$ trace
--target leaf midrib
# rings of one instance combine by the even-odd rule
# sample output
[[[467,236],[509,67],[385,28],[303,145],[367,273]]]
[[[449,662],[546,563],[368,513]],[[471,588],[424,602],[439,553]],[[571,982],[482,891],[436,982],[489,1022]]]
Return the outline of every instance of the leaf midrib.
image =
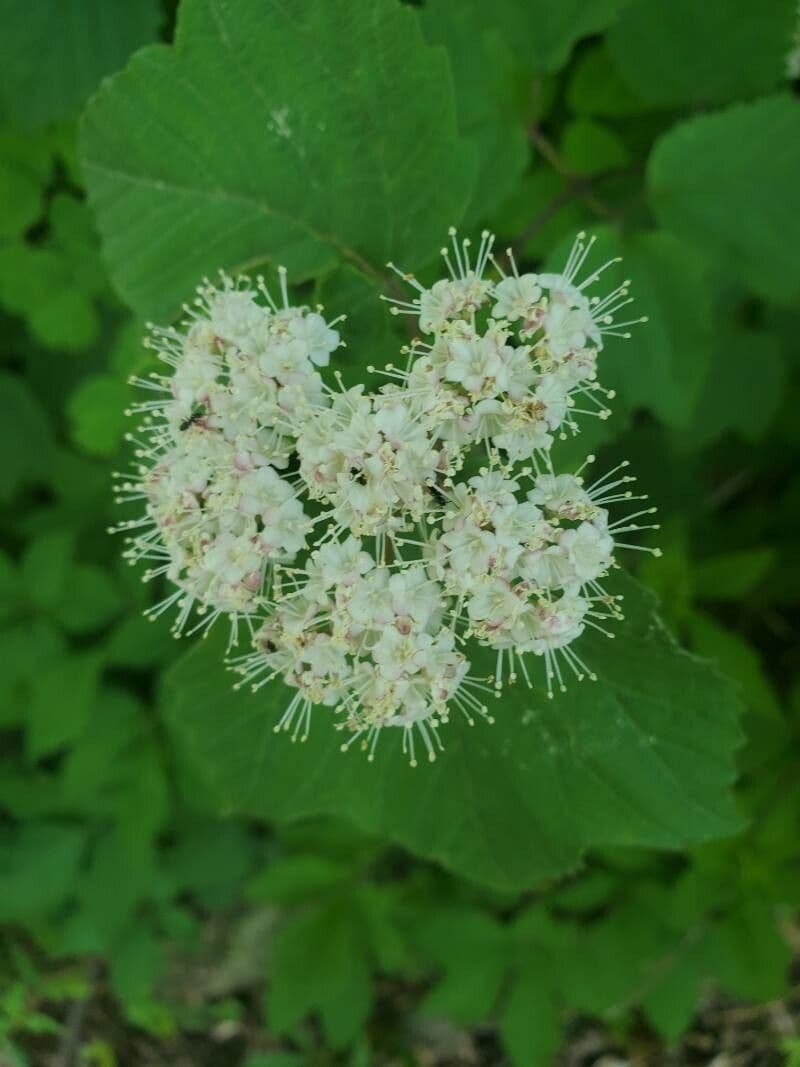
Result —
[[[152,178],[111,167],[87,159],[84,164],[85,169],[134,184],[190,197],[200,197],[206,200],[219,201],[248,206],[259,214],[278,218],[304,232],[323,246],[329,246],[364,273],[381,282],[385,281],[385,275],[374,265],[353,248],[331,234],[318,230],[308,222],[278,209],[265,202],[245,194],[224,189],[182,185],[172,180]],[[264,259],[270,258],[266,252]]]

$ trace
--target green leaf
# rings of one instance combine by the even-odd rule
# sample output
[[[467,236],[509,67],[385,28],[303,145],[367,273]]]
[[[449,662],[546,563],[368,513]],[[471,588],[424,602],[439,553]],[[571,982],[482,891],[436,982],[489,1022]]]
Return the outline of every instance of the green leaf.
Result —
[[[76,283],[74,270],[70,261],[58,248],[10,244],[0,249],[0,303],[8,310],[24,317],[33,335],[44,345],[61,350],[79,350],[88,346],[95,337],[98,327],[97,316],[91,299]]]
[[[96,815],[98,811],[122,821],[133,820],[144,833],[147,827],[152,833],[161,828],[166,816],[168,797],[162,753],[157,750],[144,711],[130,693],[105,686],[94,699],[83,733],[75,739],[65,758],[62,780],[63,803],[68,809]]]
[[[674,127],[655,144],[647,169],[650,200],[662,225],[708,256],[716,259],[727,271],[766,298],[790,302],[800,296],[800,260],[795,252],[800,243],[800,214],[798,210],[797,175],[800,170],[800,105],[793,97],[778,95],[719,113],[695,117]]]
[[[125,411],[130,395],[128,385],[111,375],[94,375],[84,379],[67,402],[67,413],[70,423],[70,434],[77,446],[95,456],[112,456],[122,442],[127,426]]]
[[[63,599],[70,569],[73,563],[74,535],[68,531],[56,531],[31,540],[27,545],[21,561],[21,575],[25,590],[31,604],[41,610],[53,611]]]
[[[286,824],[276,828],[276,835],[283,847],[295,853],[313,853],[318,857],[323,857],[351,869],[366,867],[375,860],[379,845],[374,837],[365,834],[351,825],[323,815],[321,818]]]
[[[741,685],[744,698],[750,707],[769,715],[779,715],[779,708],[771,682],[763,667],[758,651],[739,634],[721,625],[709,615],[694,610],[688,620],[693,647],[698,653],[716,662],[719,668]]]
[[[87,919],[96,931],[107,952],[112,946],[114,941],[122,932],[140,901],[150,895],[155,875],[152,839],[137,826],[122,824],[107,831],[95,844],[88,869],[82,879],[80,891],[81,904]]]
[[[630,339],[609,338],[601,355],[599,373],[604,385],[613,387],[630,408],[647,407],[670,427],[682,428],[688,424],[703,385],[712,350],[712,301],[709,276],[704,260],[671,235],[658,231],[642,231],[624,237],[607,227],[596,231],[597,241],[586,267],[588,271],[618,256],[622,262],[611,264],[593,290],[601,295],[630,278],[630,295],[634,300],[617,318],[618,322],[645,316],[647,321],[630,327]],[[568,245],[549,257],[556,270],[563,264]]]
[[[549,0],[527,0],[523,4],[516,0],[495,0],[485,10],[486,18],[495,22],[501,27],[507,39],[517,50],[522,61],[536,73],[557,71],[565,64],[575,43],[582,38],[606,29],[615,19],[628,0],[560,0],[556,4]]]
[[[356,891],[361,920],[372,957],[378,970],[389,973],[408,970],[414,963],[408,942],[398,917],[397,898],[402,892],[402,887],[394,887],[385,883],[373,884],[362,882],[357,885]]]
[[[654,987],[646,992],[643,1003],[648,1018],[657,1030],[669,1041],[676,1041],[689,1023],[696,1008],[701,989],[697,972],[703,973],[702,955],[692,939],[688,946],[681,951],[677,959],[668,958],[670,965],[666,971],[659,975]]]
[[[0,387],[4,400],[4,417],[0,423],[0,501],[9,501],[20,486],[26,483],[47,482],[51,476],[51,465],[54,459],[55,449],[50,426],[43,410],[25,382],[13,375],[2,373],[0,377]],[[23,441],[27,447],[20,447]]]
[[[503,1044],[515,1064],[521,1067],[534,1063],[543,1067],[551,1062],[559,1043],[561,1029],[558,1010],[554,1001],[550,977],[544,970],[528,969],[515,981],[500,1017],[500,1033]]]
[[[710,984],[734,996],[764,1000],[779,995],[784,986],[786,969],[790,955],[788,947],[779,934],[775,914],[769,903],[757,899],[741,901],[717,918],[699,913],[687,927],[675,929],[672,941],[659,957],[652,958],[641,998],[649,1017],[667,1039],[674,1040],[689,1022],[703,991]],[[660,892],[662,908],[668,915],[675,893]]]
[[[70,278],[81,291],[88,295],[102,294],[108,287],[107,273],[100,257],[99,243],[94,227],[90,211],[84,202],[64,193],[58,193],[50,201],[48,219],[52,246],[58,249],[63,255],[68,264]]]
[[[144,715],[143,709],[131,695],[112,689],[102,689],[91,712],[83,735],[71,748],[66,758],[63,779],[64,794],[69,807],[96,804],[97,795],[106,782],[117,780],[126,756],[135,745],[143,729]]]
[[[49,176],[52,165],[50,153],[41,139],[26,138],[13,130],[0,130],[0,201],[4,206],[0,222],[0,238],[5,240],[19,236],[38,219],[43,209],[44,187]]]
[[[648,964],[674,942],[663,916],[650,902],[648,892],[633,892],[628,895],[621,906],[614,909],[597,921],[584,924],[558,924],[560,943],[554,956],[551,975],[570,1006],[587,1014],[613,1016],[635,999],[646,978]]]
[[[99,627],[110,621],[120,611],[122,600],[114,582],[105,570],[95,565],[75,563],[74,559],[75,537],[72,531],[58,530],[43,535],[30,541],[22,558],[21,576],[25,592],[30,603],[38,609],[52,614],[69,633],[83,633]]]
[[[76,288],[60,289],[51,295],[45,304],[31,310],[28,318],[31,329],[36,338],[49,347],[57,349],[71,349],[78,350],[88,347],[95,338],[98,330],[98,320],[93,306],[82,291]]]
[[[659,544],[662,550],[662,556],[658,558],[648,556],[640,563],[638,578],[653,591],[659,599],[663,616],[678,633],[691,609],[694,599],[693,568],[689,553],[688,535],[685,523],[678,519],[664,524],[658,534]],[[658,484],[651,486],[648,481],[648,488],[655,489],[658,498]]]
[[[177,842],[168,855],[167,869],[181,890],[191,892],[201,903],[210,908],[230,906],[237,898],[239,889],[249,870],[251,858],[251,842],[245,827],[235,822],[211,822],[198,819],[181,826]]]
[[[765,1000],[780,996],[785,986],[786,974],[792,955],[788,940],[783,937],[779,928],[779,918],[769,901],[755,899],[742,901],[737,908],[732,910],[721,925],[716,950],[721,958],[715,969],[720,986],[736,995],[750,999]]]
[[[175,654],[171,643],[170,619],[165,615],[154,621],[139,614],[122,618],[111,634],[105,647],[105,659],[111,665],[141,669],[151,667]]]
[[[113,374],[126,377],[132,374],[141,374],[145,369],[149,370],[153,368],[153,354],[144,348],[145,326],[133,317],[123,322],[115,340],[109,363],[109,369]]]
[[[520,687],[509,690],[495,710],[497,723],[470,728],[458,717],[442,736],[447,750],[435,764],[411,770],[401,755],[399,738],[384,737],[372,765],[355,752],[340,753],[341,738],[321,711],[315,715],[309,741],[293,748],[272,729],[291,694],[277,681],[255,695],[232,692],[221,663],[226,636],[220,632],[190,651],[168,674],[164,705],[173,733],[225,809],[283,820],[324,813],[344,816],[363,829],[380,834],[477,881],[507,889],[520,889],[574,867],[586,847],[604,844],[636,844],[670,848],[734,832],[739,825],[728,791],[733,774],[733,751],[738,743],[737,704],[730,687],[705,666],[677,648],[658,622],[649,596],[630,579],[619,577],[626,597],[627,618],[614,639],[584,636],[581,651],[601,680],[576,685],[552,700]]]
[[[478,172],[472,198],[465,214],[465,224],[470,225],[482,218],[514,190],[526,167],[530,155],[524,115],[517,92],[517,62],[510,46],[497,31],[487,26],[486,5],[480,0],[461,0],[456,6],[444,0],[429,0],[420,11],[423,31],[428,42],[446,47],[451,63],[456,92],[459,129],[475,147],[478,163]]]
[[[0,622],[4,622],[9,617],[13,615],[18,604],[23,599],[22,594],[21,577],[9,556],[4,551],[0,550]]]
[[[620,117],[638,114],[642,109],[641,103],[630,91],[619,75],[609,56],[605,41],[583,51],[576,63],[567,88],[566,99],[571,110],[577,115],[593,117]]]
[[[157,0],[137,0],[133,3],[122,0],[39,0],[32,6],[17,0],[0,0],[0,31],[4,44],[3,62],[0,66],[0,110],[26,126],[42,124],[76,111],[102,78],[120,67],[132,51],[155,37],[161,19]],[[46,66],[42,67],[41,56],[47,56]]]
[[[777,416],[783,396],[787,373],[786,362],[779,339],[763,331],[728,329],[723,323],[716,341],[705,379],[696,404],[688,434],[680,443],[689,448],[701,448],[728,431],[734,431],[747,441],[756,442],[763,438]]]
[[[620,137],[609,128],[597,122],[587,119],[580,119],[569,122],[564,128],[561,143],[561,157],[566,168],[575,176],[589,176],[624,166],[629,162],[630,156]]]
[[[27,1033],[38,1034],[57,1034],[61,1032],[62,1024],[51,1017],[40,1012],[33,1011],[28,1014],[25,1019],[23,1028]]]
[[[288,1052],[273,1052],[269,1053],[254,1053],[248,1056],[243,1062],[242,1067],[305,1067],[306,1061],[304,1057],[299,1054]]]
[[[580,228],[586,217],[585,210],[579,200],[571,196],[567,180],[548,168],[541,166],[526,174],[515,190],[498,208],[489,222],[500,240],[510,245],[522,243],[522,253],[525,258],[538,259],[550,254],[554,245],[567,235],[572,235]],[[529,237],[525,237],[528,227],[535,223],[535,230]]]
[[[31,701],[27,718],[27,750],[31,759],[37,760],[57,750],[80,735],[90,715],[97,692],[99,669],[98,654],[92,652],[88,653],[65,655],[51,663],[46,664],[33,680]]]
[[[117,945],[110,961],[110,984],[113,992],[128,1010],[136,1009],[140,1002],[147,1003],[162,968],[163,952],[149,923],[139,920],[131,923],[122,939]]]
[[[287,1031],[312,1011],[320,1012],[327,1037],[334,1046],[344,1045],[358,1034],[370,1010],[372,995],[369,970],[359,929],[358,918],[344,903],[338,901],[312,910],[288,923],[279,934],[272,967],[267,1001],[269,1025],[280,1032]]]
[[[0,722],[3,726],[17,725],[23,721],[27,708],[26,699],[30,685],[42,670],[46,670],[51,662],[61,657],[64,649],[63,636],[41,617],[0,631],[0,658],[5,666],[0,678]]]
[[[62,602],[56,612],[56,617],[67,632],[77,634],[83,634],[104,626],[117,616],[124,603],[116,584],[111,576],[101,567],[89,564],[74,564],[68,574]]]
[[[82,133],[85,173],[112,274],[123,297],[140,312],[155,318],[172,317],[203,274],[270,261],[284,262],[294,280],[304,280],[346,260],[373,275],[390,256],[409,270],[429,258],[440,245],[444,226],[459,219],[472,187],[471,149],[456,134],[453,95],[445,53],[424,44],[415,11],[389,0],[314,0],[289,7],[275,0],[187,0],[181,5],[175,48],[153,47],[137,53],[125,71],[106,82],[87,108]]]
[[[247,889],[249,898],[290,905],[302,903],[330,890],[341,886],[348,875],[347,867],[320,856],[309,854],[277,858],[249,882]]]
[[[453,907],[438,912],[429,908],[414,925],[413,939],[426,958],[432,959],[444,972],[422,1003],[421,1009],[425,1014],[449,1019],[460,1025],[474,1025],[491,1016],[509,963],[508,941],[504,928],[490,916],[475,908]]]
[[[55,823],[27,823],[15,829],[4,827],[0,831],[0,918],[4,921],[31,920],[45,915],[62,903],[73,888],[83,842],[83,832],[77,827]]]
[[[693,571],[693,582],[695,595],[702,599],[721,600],[737,600],[746,595],[763,580],[776,558],[775,548],[762,547],[731,552],[705,559],[695,564]]]
[[[627,5],[607,37],[609,49],[618,70],[633,92],[650,106],[663,107],[720,103],[769,92],[779,87],[785,76],[785,57],[789,49],[796,18],[795,0],[765,0],[757,5],[748,0],[705,0],[701,5],[692,0],[672,0],[667,6],[659,0],[639,0]]]
[[[601,909],[606,910],[610,899],[619,887],[618,881],[615,876],[603,870],[596,869],[584,872],[573,882],[563,886],[559,886],[554,896],[554,902],[560,911],[591,912]]]

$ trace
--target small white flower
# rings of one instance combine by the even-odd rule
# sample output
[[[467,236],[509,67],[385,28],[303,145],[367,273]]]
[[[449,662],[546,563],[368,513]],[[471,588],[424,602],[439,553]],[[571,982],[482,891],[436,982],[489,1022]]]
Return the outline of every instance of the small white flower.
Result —
[[[493,291],[495,302],[492,313],[495,318],[502,318],[514,323],[517,319],[531,320],[536,312],[536,307],[543,293],[536,274],[524,274],[520,276],[507,276],[494,286]]]
[[[342,543],[330,541],[319,548],[312,556],[308,566],[309,581],[324,590],[337,586],[352,586],[374,566],[374,561],[370,555],[363,550],[361,540],[350,536]]]
[[[595,580],[603,575],[610,565],[613,557],[614,543],[612,537],[592,523],[584,521],[576,528],[562,530],[559,540],[559,547],[565,553],[577,581],[582,584],[586,582]]]
[[[534,489],[528,493],[528,499],[559,518],[576,519],[591,517],[596,510],[580,479],[573,475],[565,474],[559,475],[543,474],[536,477]]]
[[[450,531],[442,535],[441,541],[449,553],[448,558],[449,566],[455,577],[459,574],[476,578],[486,574],[491,568],[499,547],[494,532],[481,528],[469,521],[459,529]]]
[[[551,650],[561,648],[577,639],[583,631],[585,618],[589,608],[588,602],[580,596],[566,594],[556,601],[541,600],[536,610],[536,632],[532,642],[534,650]]]
[[[587,308],[576,308],[565,302],[551,301],[544,316],[543,325],[545,337],[544,345],[551,355],[558,357],[580,350],[585,346],[589,331],[593,329],[593,322]]]
[[[506,376],[505,366],[497,347],[490,339],[480,337],[471,340],[455,341],[451,346],[451,357],[447,365],[445,373],[446,378],[461,385],[473,398],[492,397],[505,390]]]
[[[516,420],[511,428],[503,432],[498,432],[491,435],[492,443],[498,448],[503,450],[511,461],[522,461],[527,459],[537,452],[547,452],[553,444],[553,437],[548,431],[547,422],[542,418],[527,418],[521,425]]]
[[[225,285],[221,290],[210,288],[207,295],[208,317],[211,328],[218,341],[225,345],[233,345],[248,352],[258,345],[258,331],[264,327],[265,311],[256,301],[256,292],[249,289],[236,289]]]
[[[459,294],[450,280],[439,280],[428,290],[422,292],[419,299],[419,321],[420,329],[425,333],[431,333],[439,329],[450,319],[456,316],[460,308]]]
[[[321,366],[327,366],[331,355],[340,344],[340,336],[338,331],[330,328],[323,317],[318,312],[308,312],[300,318],[293,319],[289,325],[289,332],[293,339],[301,345],[306,358],[316,365]]]
[[[541,406],[541,415],[549,430],[556,430],[563,422],[568,410],[569,385],[561,378],[553,374],[543,374],[537,383],[534,394],[535,402]]]
[[[534,588],[538,590],[559,590],[574,579],[574,571],[567,553],[560,544],[552,544],[526,551],[520,555],[518,567],[519,575]]]

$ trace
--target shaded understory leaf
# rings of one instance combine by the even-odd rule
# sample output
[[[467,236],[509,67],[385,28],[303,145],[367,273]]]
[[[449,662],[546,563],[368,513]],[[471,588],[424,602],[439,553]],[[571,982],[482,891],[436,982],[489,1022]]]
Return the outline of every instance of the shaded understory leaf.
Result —
[[[486,5],[486,19],[495,22],[518,51],[522,60],[536,73],[556,71],[566,63],[573,45],[582,38],[606,28],[613,23],[619,12],[626,4],[626,0],[559,0],[558,4],[549,0],[528,0],[524,4],[513,0],[496,0],[490,5]]]
[[[800,170],[800,104],[789,95],[777,95],[718,113],[695,117],[670,129],[656,144],[650,158],[647,178],[651,202],[662,225],[725,267],[734,276],[768,299],[789,302],[800,294],[800,261],[796,251],[800,241],[800,214],[796,208],[797,175]]]
[[[525,109],[528,105],[527,81],[520,75],[520,64],[510,45],[487,19],[486,5],[480,0],[461,0],[456,6],[444,0],[430,0],[420,11],[421,24],[427,40],[446,47],[452,69],[458,107],[459,130],[475,147],[478,167],[475,187],[465,215],[465,224],[470,225],[485,218],[492,209],[515,189],[529,160],[528,138],[525,128]]]
[[[672,0],[667,6],[659,0],[639,0],[625,7],[619,19],[610,29],[607,40],[615,65],[630,88],[644,102],[655,108],[723,102],[775,90],[780,85],[796,15],[795,0],[766,0],[756,5],[747,0],[706,0],[701,5],[689,0]]]
[[[157,0],[40,0],[33,4],[12,0],[1,0],[0,5],[0,30],[3,41],[3,60],[0,66],[0,110],[22,124],[32,126],[68,115],[78,108],[103,77],[118,69],[135,49],[156,37],[161,15]]]
[[[411,769],[400,752],[399,736],[383,737],[373,764],[354,751],[340,753],[342,735],[334,730],[323,709],[316,713],[308,742],[295,745],[273,734],[274,722],[291,694],[277,681],[254,695],[234,691],[219,662],[224,642],[222,631],[189,652],[168,675],[163,704],[170,726],[225,810],[282,820],[323,813],[337,814],[475,880],[506,889],[519,889],[577,866],[584,849],[603,844],[647,845],[670,848],[731,833],[740,825],[728,791],[733,777],[733,752],[738,743],[737,702],[730,687],[705,665],[678,648],[660,625],[650,596],[628,577],[614,583],[625,593],[626,618],[613,641],[601,635],[582,638],[580,651],[600,677],[598,683],[576,683],[549,702],[541,689],[510,688],[493,708],[497,723],[470,727],[459,719],[441,732],[447,749],[434,764]]]

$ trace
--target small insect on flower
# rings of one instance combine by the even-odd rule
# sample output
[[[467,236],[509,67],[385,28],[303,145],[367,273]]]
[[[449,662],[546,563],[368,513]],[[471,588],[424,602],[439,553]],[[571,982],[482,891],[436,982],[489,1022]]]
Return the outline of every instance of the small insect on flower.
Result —
[[[175,604],[179,634],[196,607],[203,631],[221,614],[231,617],[231,646],[244,619],[251,647],[228,664],[255,693],[278,679],[292,691],[274,729],[303,742],[320,713],[345,735],[341,749],[360,748],[373,760],[380,737],[400,729],[404,754],[416,766],[419,747],[432,761],[443,748],[442,733],[451,720],[494,722],[488,702],[519,677],[538,688],[535,661],[544,663],[542,690],[550,699],[570,680],[596,677],[574,645],[588,628],[613,636],[608,626],[621,617],[620,602],[604,585],[621,548],[657,551],[621,538],[631,532],[657,528],[642,495],[634,495],[627,462],[587,483],[591,454],[573,474],[555,470],[552,451],[555,441],[579,432],[581,416],[608,417],[613,393],[598,382],[598,362],[607,336],[626,337],[637,319],[618,321],[631,300],[627,280],[600,299],[585,293],[616,260],[585,271],[594,241],[579,233],[562,273],[521,273],[510,249],[500,264],[491,234],[483,232],[476,256],[453,229],[442,253],[447,275],[427,284],[389,265],[416,292],[410,301],[390,299],[392,313],[411,316],[424,336],[401,348],[404,365],[385,364],[381,389],[370,395],[360,383],[346,389],[338,369],[327,383],[319,372],[342,341],[318,309],[290,305],[284,271],[280,272],[281,304],[274,302],[263,280],[220,278],[219,285],[204,284],[180,329],[152,329],[150,344],[168,369],[135,382],[156,396],[132,409],[140,418],[134,472],[120,476],[122,500],[143,502],[144,515],[119,526],[128,532],[127,558],[152,562],[146,578],[164,575],[176,588],[150,612],[153,618]],[[487,678],[470,669],[482,646],[495,664]],[[634,509],[614,520],[609,509],[628,504]]]

